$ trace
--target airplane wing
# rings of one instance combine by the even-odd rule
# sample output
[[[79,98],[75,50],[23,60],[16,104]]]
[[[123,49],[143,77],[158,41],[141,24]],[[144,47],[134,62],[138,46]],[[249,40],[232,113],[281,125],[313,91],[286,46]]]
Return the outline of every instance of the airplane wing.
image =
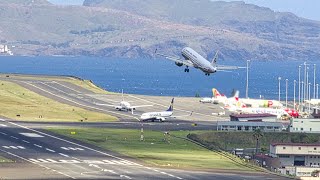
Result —
[[[133,109],[143,107],[149,107],[154,105],[140,105],[138,106],[130,106],[130,109]]]
[[[217,65],[217,71],[221,71],[230,70],[243,69],[247,67],[230,66],[219,65],[218,67]]]
[[[103,104],[99,103],[95,103],[95,105],[102,106],[116,107],[117,107],[117,105]]]
[[[194,67],[194,65],[191,61],[185,60],[179,57],[175,57],[166,55],[165,54],[157,53],[157,49],[156,48],[155,54],[163,57],[167,59],[175,62],[176,63],[184,65],[190,67]]]
[[[171,116],[171,118],[178,118],[183,117],[192,116],[193,112],[193,110],[191,113],[187,115],[177,116]]]

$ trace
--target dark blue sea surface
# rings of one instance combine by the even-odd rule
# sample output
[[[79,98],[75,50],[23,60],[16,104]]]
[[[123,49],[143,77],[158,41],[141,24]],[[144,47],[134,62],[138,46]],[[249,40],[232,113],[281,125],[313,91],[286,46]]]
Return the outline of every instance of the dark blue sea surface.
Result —
[[[217,88],[220,92],[229,96],[234,89],[240,90],[240,97],[245,97],[246,77],[246,69],[241,69],[230,72],[218,72],[209,76],[205,76],[203,72],[197,69],[191,68],[189,73],[185,73],[183,67],[176,66],[173,62],[162,59],[151,60],[147,59],[122,59],[100,58],[78,57],[12,57],[4,56],[0,58],[0,73],[7,73],[37,74],[48,75],[68,75],[77,76],[84,79],[89,79],[99,86],[109,91],[120,92],[122,88],[125,93],[152,95],[175,96],[194,96],[198,94],[203,97],[212,95],[211,90],[213,87]],[[278,76],[282,77],[281,86],[282,100],[285,96],[285,79],[288,79],[288,95],[289,99],[293,99],[293,79],[298,80],[298,66],[303,64],[303,61],[250,61],[249,82],[249,97],[254,98],[259,98],[261,96],[268,99],[278,99]],[[317,64],[317,83],[320,83],[320,61],[315,62],[306,62],[310,64],[309,76],[310,74],[310,81],[313,85],[313,64]],[[229,65],[246,66],[246,61],[219,61],[220,64]],[[301,68],[301,76],[303,79],[303,68]],[[311,88],[311,94],[313,94],[313,86]],[[298,95],[298,85],[296,91]]]

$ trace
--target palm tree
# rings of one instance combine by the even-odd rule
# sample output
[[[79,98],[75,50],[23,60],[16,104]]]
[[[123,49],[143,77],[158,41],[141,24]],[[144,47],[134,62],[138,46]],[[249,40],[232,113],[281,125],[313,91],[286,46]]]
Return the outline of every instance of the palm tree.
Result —
[[[263,137],[263,132],[259,129],[261,128],[256,128],[258,129],[255,129],[253,133],[253,137],[255,138],[256,142],[256,148],[255,153],[257,154],[258,153],[259,145],[260,145],[259,142],[261,137]]]

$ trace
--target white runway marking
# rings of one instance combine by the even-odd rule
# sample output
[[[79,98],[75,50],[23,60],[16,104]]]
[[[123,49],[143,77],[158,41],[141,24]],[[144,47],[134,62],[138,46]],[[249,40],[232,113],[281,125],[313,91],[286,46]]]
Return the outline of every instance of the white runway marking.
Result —
[[[62,153],[58,153],[62,156],[69,157],[68,155]]]
[[[21,146],[2,146],[3,148],[10,149],[25,149],[25,147]]]
[[[42,148],[42,146],[37,144],[32,144],[37,147]]]
[[[29,141],[23,140],[22,141],[26,143],[31,143]]]
[[[9,136],[14,139],[20,139],[14,136]]]
[[[4,152],[10,155],[14,156],[18,158],[34,164],[36,164],[49,170],[51,170],[65,176],[70,178],[72,179],[76,179],[76,178],[61,172],[56,170],[40,164],[29,160],[20,156],[17,155],[10,152],[6,151],[0,149],[0,151]]]
[[[33,133],[18,133],[24,136],[31,137],[45,137],[39,134]]]
[[[1,124],[0,125],[0,126],[5,127],[7,127],[7,125]]]
[[[75,151],[80,150],[78,151],[82,151],[85,149],[80,148],[68,147],[62,147],[60,148],[68,151],[71,150]]]
[[[0,134],[4,135],[8,135],[6,133],[0,132]]]
[[[46,148],[46,150],[52,152],[56,152],[54,150]]]

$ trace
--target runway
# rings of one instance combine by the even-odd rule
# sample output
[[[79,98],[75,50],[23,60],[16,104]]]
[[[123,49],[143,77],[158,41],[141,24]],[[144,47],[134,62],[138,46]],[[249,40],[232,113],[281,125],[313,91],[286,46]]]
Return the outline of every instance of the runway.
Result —
[[[284,179],[281,177],[260,173],[239,173],[225,171],[209,172],[168,169],[163,169],[146,166],[138,160],[134,160],[128,157],[112,152],[106,151],[92,145],[80,142],[64,137],[46,132],[40,129],[35,129],[27,127],[18,123],[9,121],[4,119],[0,119],[0,154],[4,156],[17,161],[16,171],[9,171],[5,168],[0,168],[0,177],[6,179],[32,179],[41,177],[45,179],[127,179],[262,179]],[[25,166],[24,162],[31,165]],[[29,172],[31,168],[33,171]],[[34,171],[38,173],[31,173]]]

